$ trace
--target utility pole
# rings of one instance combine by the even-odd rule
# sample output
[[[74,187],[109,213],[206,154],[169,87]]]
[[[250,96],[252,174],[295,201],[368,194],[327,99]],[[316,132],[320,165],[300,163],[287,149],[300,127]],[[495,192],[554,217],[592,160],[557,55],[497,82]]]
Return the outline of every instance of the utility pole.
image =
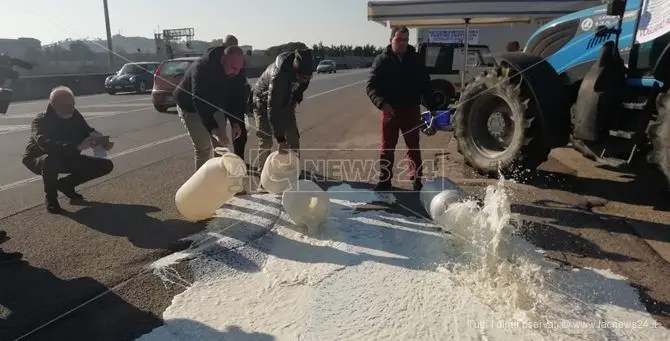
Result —
[[[111,33],[109,16],[108,5],[107,0],[103,0],[104,13],[105,17],[106,31],[107,39],[108,57],[108,61],[110,70],[113,70],[115,66],[114,63],[114,54],[113,50],[112,37]]]

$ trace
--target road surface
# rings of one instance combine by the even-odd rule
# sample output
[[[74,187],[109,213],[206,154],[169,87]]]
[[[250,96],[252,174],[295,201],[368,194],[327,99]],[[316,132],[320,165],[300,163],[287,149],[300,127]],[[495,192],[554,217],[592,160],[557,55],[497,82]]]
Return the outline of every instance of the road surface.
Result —
[[[1,245],[5,251],[24,252],[25,263],[0,268],[0,318],[0,339],[13,340],[21,336],[26,340],[123,340],[136,338],[161,325],[161,316],[175,295],[184,290],[178,286],[166,285],[147,269],[148,265],[172,253],[170,243],[203,230],[204,226],[182,222],[173,204],[174,192],[193,171],[192,150],[176,113],[156,113],[147,95],[96,95],[78,98],[78,106],[94,128],[112,136],[116,143],[113,155],[116,169],[109,176],[86,185],[80,192],[95,203],[87,207],[63,206],[69,213],[62,216],[47,215],[43,206],[40,182],[20,164],[20,156],[26,143],[30,119],[47,105],[45,101],[14,103],[6,117],[0,117],[3,169],[0,176],[0,230],[6,230],[12,239]],[[585,191],[608,186],[570,179],[576,185],[570,189],[589,193],[569,194],[564,188],[520,186],[513,191],[514,209],[535,223],[530,230],[533,241],[567,264],[609,268],[630,278],[636,286],[643,288],[641,297],[658,320],[667,325],[670,297],[670,267],[649,244],[658,243],[658,250],[664,250],[669,238],[667,232],[668,213],[649,205],[609,195],[613,191]],[[356,154],[372,160],[376,157],[379,140],[379,114],[366,97],[363,88],[367,70],[354,70],[330,75],[316,75],[298,112],[302,146],[317,150],[305,151],[306,158],[344,159]],[[469,192],[477,193],[487,181],[473,175],[460,161],[446,133],[422,141],[427,160],[436,157],[437,170],[460,181]],[[561,149],[547,165],[576,178],[596,174],[592,165]],[[611,211],[636,218],[616,221]],[[637,237],[645,227],[655,233],[644,238]],[[255,148],[256,142],[252,134],[248,144],[249,149]],[[328,175],[336,178],[342,174],[331,170]],[[409,202],[410,211],[421,211]],[[585,195],[606,198],[599,201]],[[634,230],[631,223],[643,227]]]

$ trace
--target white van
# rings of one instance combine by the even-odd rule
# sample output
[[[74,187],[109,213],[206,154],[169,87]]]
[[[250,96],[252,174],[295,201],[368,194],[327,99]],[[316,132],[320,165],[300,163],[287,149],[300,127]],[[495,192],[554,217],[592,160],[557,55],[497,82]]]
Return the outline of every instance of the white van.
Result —
[[[491,56],[488,45],[469,45],[467,62],[465,70],[463,70],[463,58],[465,54],[465,48],[464,44],[458,43],[424,43],[419,46],[419,52],[425,62],[425,65],[431,77],[431,84],[434,91],[435,99],[438,106],[438,110],[445,110],[456,101],[461,90],[461,72],[465,71],[464,78],[466,84],[476,76],[482,72],[490,69],[496,66],[495,58]]]

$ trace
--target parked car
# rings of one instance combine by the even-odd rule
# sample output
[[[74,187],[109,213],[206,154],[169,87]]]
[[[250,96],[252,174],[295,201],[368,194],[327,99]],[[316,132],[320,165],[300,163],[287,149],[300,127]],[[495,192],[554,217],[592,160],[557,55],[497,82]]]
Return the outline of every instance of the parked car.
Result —
[[[322,60],[318,65],[316,69],[317,74],[318,73],[335,73],[337,72],[337,68],[336,63],[332,60]]]
[[[154,70],[161,64],[158,62],[135,62],[124,64],[123,67],[114,75],[108,76],[105,80],[105,88],[110,95],[113,95],[119,92],[129,92],[144,93],[153,87],[153,76]]]
[[[194,57],[184,57],[167,60],[159,65],[154,74],[152,97],[152,102],[155,108],[159,112],[167,112],[168,109],[176,106],[176,102],[172,94],[174,90],[180,83],[186,71],[191,64],[200,57],[196,56]]]

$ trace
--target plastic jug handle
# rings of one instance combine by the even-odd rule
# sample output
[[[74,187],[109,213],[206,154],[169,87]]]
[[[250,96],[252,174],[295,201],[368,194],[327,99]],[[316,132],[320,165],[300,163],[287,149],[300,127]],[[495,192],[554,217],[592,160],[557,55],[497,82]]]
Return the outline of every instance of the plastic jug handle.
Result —
[[[223,155],[230,152],[229,148],[225,147],[215,147],[214,149],[214,153],[219,155]]]

